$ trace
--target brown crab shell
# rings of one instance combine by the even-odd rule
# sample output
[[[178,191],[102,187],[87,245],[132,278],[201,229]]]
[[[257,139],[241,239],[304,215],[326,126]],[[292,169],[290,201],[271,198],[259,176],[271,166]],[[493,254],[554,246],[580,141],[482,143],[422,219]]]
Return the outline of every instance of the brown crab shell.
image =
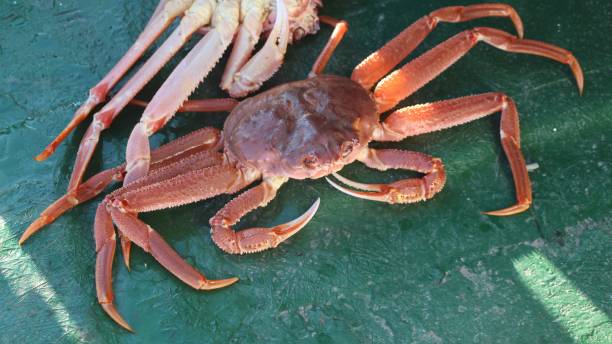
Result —
[[[277,176],[295,179],[318,178],[339,170],[356,159],[359,153],[370,141],[379,120],[375,104],[368,91],[350,79],[337,76],[319,76],[305,80],[289,83],[274,88],[243,101],[231,112],[224,125],[224,140],[226,153],[230,159],[243,165],[257,169],[265,176]]]

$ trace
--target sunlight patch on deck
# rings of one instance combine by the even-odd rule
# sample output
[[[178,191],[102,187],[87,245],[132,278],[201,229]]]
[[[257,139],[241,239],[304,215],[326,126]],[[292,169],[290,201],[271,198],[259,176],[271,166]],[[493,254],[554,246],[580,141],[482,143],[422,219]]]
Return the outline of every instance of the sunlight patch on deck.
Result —
[[[4,218],[0,215],[0,277],[4,278],[7,283],[10,290],[19,303],[24,298],[32,294],[36,294],[47,306],[56,323],[61,329],[62,333],[62,337],[74,342],[78,342],[82,340],[82,336],[80,330],[71,318],[64,304],[60,302],[59,298],[56,293],[43,274],[39,270],[36,264],[29,255],[19,247],[17,238],[10,231]],[[46,310],[38,310],[42,312]]]
[[[540,302],[553,319],[577,342],[584,343],[612,343],[612,323],[609,317],[601,310],[596,307],[587,296],[574,285],[552,262],[539,252],[535,251],[513,260],[513,265],[523,283],[532,293],[535,299]]]

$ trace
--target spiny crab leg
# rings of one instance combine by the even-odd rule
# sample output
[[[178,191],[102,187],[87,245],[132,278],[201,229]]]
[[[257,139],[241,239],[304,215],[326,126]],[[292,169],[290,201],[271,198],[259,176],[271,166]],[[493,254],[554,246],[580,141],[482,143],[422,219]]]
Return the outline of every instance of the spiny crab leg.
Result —
[[[441,22],[456,23],[474,20],[479,18],[494,17],[505,17],[510,18],[514,25],[519,38],[523,38],[523,24],[518,14],[511,6],[504,4],[477,4],[466,6],[454,6],[441,8],[421,18],[412,24],[381,48],[362,61],[353,71],[351,78],[361,84],[364,88],[369,89],[413,51],[437,26]]]
[[[301,216],[287,223],[270,228],[251,228],[236,232],[231,226],[235,224],[246,214],[256,208],[266,206],[276,195],[277,191],[287,178],[273,178],[264,181],[259,185],[250,189],[228,203],[210,220],[212,241],[222,250],[231,254],[243,254],[259,252],[267,249],[274,248],[295,234],[307,224],[313,218],[320,204],[319,199]]]
[[[29,237],[47,225],[51,223],[65,212],[82,203],[96,196],[112,182],[118,182],[124,180],[125,170],[125,164],[103,171],[95,175],[80,185],[77,189],[70,192],[60,198],[43,211],[39,216],[25,231],[19,240],[19,244],[23,244]],[[151,152],[152,160],[152,173],[168,165],[182,160],[186,155],[201,151],[213,151],[218,148],[221,138],[221,134],[218,129],[210,128],[204,128],[176,139],[162,146]]]
[[[228,93],[235,98],[244,97],[249,93],[258,89],[266,81],[276,73],[282,64],[290,38],[289,21],[287,9],[284,0],[276,0],[276,16],[274,25],[265,44],[235,75],[231,84],[227,89]]]
[[[161,0],[147,25],[137,39],[122,58],[100,82],[90,90],[88,99],[78,108],[68,125],[62,131],[35,159],[39,161],[45,160],[55,151],[57,147],[69,134],[74,128],[88,116],[92,109],[106,99],[108,93],[150,46],[172,22],[175,18],[181,15],[191,4],[194,0]]]
[[[237,0],[226,0],[219,3],[212,19],[212,30],[202,38],[174,70],[155,95],[145,110],[140,121],[134,128],[129,138],[126,153],[127,173],[124,183],[129,183],[147,174],[150,161],[150,151],[148,137],[165,125],[173,116],[182,104],[212,69],[221,57],[231,42],[238,26],[239,4]]]
[[[215,2],[211,0],[196,0],[185,13],[178,26],[164,42],[134,75],[102,109],[95,114],[94,118],[81,142],[70,181],[69,190],[76,188],[81,182],[83,175],[97,145],[101,132],[109,127],[120,112],[136,95],[175,54],[189,39],[197,29],[210,23],[215,7]]]
[[[94,229],[97,255],[96,262],[96,283],[98,299],[105,312],[121,326],[131,331],[130,327],[119,314],[113,303],[114,299],[112,288],[112,264],[116,242],[116,238],[112,223],[116,225],[121,235],[126,238],[126,242],[133,242],[151,255],[164,267],[182,281],[198,290],[211,290],[221,288],[237,282],[237,277],[220,280],[209,280],[180,257],[163,239],[154,229],[137,218],[138,213],[171,207],[206,199],[224,193],[232,193],[251,183],[260,176],[256,173],[242,171],[231,165],[224,164],[210,167],[199,168],[163,178],[154,178],[147,180],[153,173],[143,179],[123,187],[108,195],[98,208]]]
[[[374,91],[374,97],[381,113],[394,107],[402,100],[422,87],[444,71],[465,55],[481,41],[503,51],[541,56],[565,64],[569,66],[575,78],[580,95],[584,85],[584,79],[582,70],[577,60],[572,53],[562,48],[544,42],[519,38],[500,30],[484,27],[478,27],[473,29],[464,31],[454,36],[401,67],[387,76],[378,83]]]

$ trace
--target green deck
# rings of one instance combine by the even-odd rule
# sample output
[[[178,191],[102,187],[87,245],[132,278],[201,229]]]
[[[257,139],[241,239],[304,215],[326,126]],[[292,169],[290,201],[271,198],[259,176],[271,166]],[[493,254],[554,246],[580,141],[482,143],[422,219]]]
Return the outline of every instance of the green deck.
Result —
[[[130,335],[112,322],[97,304],[94,283],[94,247],[92,228],[95,208],[101,197],[70,212],[19,248],[17,238],[38,213],[64,192],[85,124],[80,126],[48,161],[37,163],[31,159],[62,129],[81,100],[131,44],[155,7],[154,0],[137,1],[4,1],[0,7],[0,343],[54,343],[253,342],[257,341],[367,343],[612,343],[612,133],[612,1],[510,1],[524,18],[526,37],[547,41],[572,50],[583,65],[586,79],[585,95],[580,98],[568,67],[539,58],[502,53],[483,44],[403,104],[415,104],[484,92],[504,91],[516,101],[521,115],[523,151],[528,162],[540,165],[531,175],[535,200],[532,209],[518,216],[497,219],[478,212],[508,206],[514,199],[511,176],[498,139],[499,115],[453,129],[382,146],[419,150],[442,158],[448,170],[448,184],[441,194],[424,204],[394,206],[353,199],[332,189],[324,180],[289,182],[270,205],[247,216],[239,227],[277,224],[297,216],[319,196],[322,206],[314,219],[302,232],[274,251],[245,256],[230,256],[217,249],[210,240],[208,220],[231,197],[220,197],[181,208],[142,215],[180,254],[211,278],[241,277],[239,284],[217,292],[197,292],[182,284],[140,249],[134,249],[131,273],[116,259],[114,284],[118,308],[137,332]],[[322,13],[348,20],[351,29],[326,71],[348,76],[355,64],[417,18],[437,8],[471,1],[327,1]],[[90,173],[122,163],[127,136],[143,110],[129,107],[104,136],[91,166]],[[325,26],[319,34],[290,47],[283,68],[265,87],[304,78],[331,31]],[[224,115],[182,114],[152,139],[155,146],[203,126],[222,124]],[[470,23],[441,25],[417,51],[417,55],[463,29],[484,24],[513,32],[508,19],[487,19]],[[374,172],[356,163],[342,171],[347,177],[367,182],[390,181],[410,174],[402,171]],[[224,96],[218,87],[220,68],[197,90],[197,97]],[[141,98],[150,98],[175,64],[176,58],[144,91]]]

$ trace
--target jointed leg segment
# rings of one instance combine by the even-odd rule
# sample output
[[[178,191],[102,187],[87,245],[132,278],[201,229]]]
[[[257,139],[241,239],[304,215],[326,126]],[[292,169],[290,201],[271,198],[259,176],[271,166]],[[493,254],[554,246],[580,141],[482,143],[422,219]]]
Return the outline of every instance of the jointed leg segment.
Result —
[[[70,191],[48,207],[40,215],[25,231],[18,242],[22,245],[29,237],[67,211],[76,206],[96,196],[112,182],[119,182],[123,180],[125,175],[125,164],[96,174],[74,190]],[[151,174],[158,175],[157,170],[161,170],[165,167],[179,161],[185,164],[193,160],[183,158],[201,151],[213,152],[219,147],[221,135],[219,129],[209,128],[204,128],[186,135],[158,148],[151,153],[153,163]],[[189,166],[202,166],[197,164],[190,164],[184,167],[177,167],[182,172],[189,170]],[[213,164],[221,163],[219,160]],[[212,157],[211,159],[220,159]]]
[[[295,234],[309,222],[317,211],[319,204],[319,199],[300,217],[290,222],[270,228],[254,228],[242,230],[238,232],[234,231],[231,226],[235,224],[246,214],[256,208],[265,206],[275,197],[278,189],[287,179],[278,178],[271,180],[267,180],[243,193],[231,201],[210,220],[212,241],[220,248],[227,253],[236,254],[252,253],[274,248]]]
[[[505,51],[542,56],[569,65],[576,79],[579,91],[582,92],[583,86],[583,74],[579,64],[573,55],[567,50],[542,42],[517,38],[503,31],[490,28],[475,28],[458,34],[430,50],[389,75],[379,82],[374,91],[374,96],[378,104],[380,113],[386,111],[394,107],[401,101],[432,80],[463,56],[480,41]]]
[[[448,128],[469,122],[497,112],[501,112],[500,134],[502,146],[509,161],[514,180],[517,200],[517,204],[508,208],[496,211],[486,212],[490,215],[503,216],[515,214],[528,209],[532,201],[531,186],[524,158],[520,149],[520,135],[518,111],[512,99],[501,93],[487,93],[471,96],[432,103],[408,107],[395,111],[382,123],[383,133],[375,139],[386,141],[398,141],[408,137],[423,134]]]
[[[517,31],[519,37],[523,37],[523,25],[516,11],[510,6],[503,4],[478,4],[467,6],[457,6],[441,8],[418,20],[403,31],[377,51],[369,56],[354,69],[351,78],[361,84],[364,88],[369,89],[414,50],[433,30],[439,22],[446,22],[455,23],[473,20],[478,18],[493,17],[507,17],[511,19]]]

